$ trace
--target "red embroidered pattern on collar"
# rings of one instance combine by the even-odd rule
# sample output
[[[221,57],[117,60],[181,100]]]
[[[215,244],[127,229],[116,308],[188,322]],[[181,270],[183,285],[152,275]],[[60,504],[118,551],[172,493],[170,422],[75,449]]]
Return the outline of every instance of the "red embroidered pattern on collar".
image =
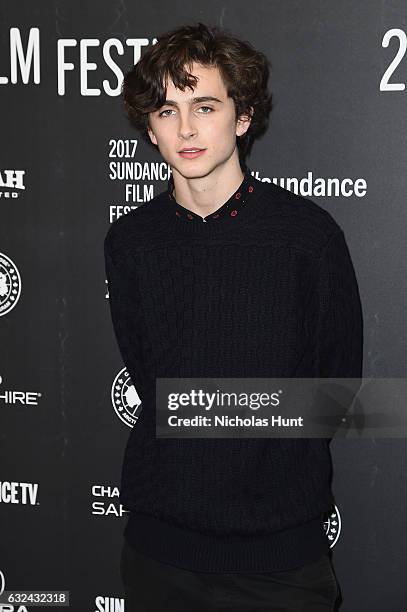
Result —
[[[176,216],[181,219],[185,219],[189,221],[195,219],[206,222],[220,219],[226,216],[236,217],[241,209],[245,206],[248,198],[255,191],[255,181],[251,175],[249,169],[244,173],[244,178],[241,184],[234,194],[219,208],[215,212],[204,217],[187,209],[179,204],[175,199],[172,194],[174,187],[173,177],[171,176],[168,183],[167,193],[174,207]]]

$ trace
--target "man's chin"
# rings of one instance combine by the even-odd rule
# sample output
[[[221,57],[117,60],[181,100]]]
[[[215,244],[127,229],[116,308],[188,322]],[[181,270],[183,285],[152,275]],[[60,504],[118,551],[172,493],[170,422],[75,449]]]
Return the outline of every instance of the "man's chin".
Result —
[[[212,172],[214,168],[212,164],[204,163],[190,163],[197,160],[181,160],[181,164],[177,161],[176,165],[169,164],[171,168],[173,174],[177,174],[185,179],[203,178],[207,176]]]

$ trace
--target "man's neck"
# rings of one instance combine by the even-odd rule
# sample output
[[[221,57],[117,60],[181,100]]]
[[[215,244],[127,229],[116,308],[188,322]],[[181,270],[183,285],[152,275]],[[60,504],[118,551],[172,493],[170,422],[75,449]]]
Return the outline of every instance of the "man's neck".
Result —
[[[172,194],[175,200],[182,206],[203,217],[209,215],[215,211],[232,196],[244,179],[244,175],[239,163],[232,168],[226,167],[218,167],[208,175],[196,178],[186,178],[176,171],[173,171],[174,188]]]

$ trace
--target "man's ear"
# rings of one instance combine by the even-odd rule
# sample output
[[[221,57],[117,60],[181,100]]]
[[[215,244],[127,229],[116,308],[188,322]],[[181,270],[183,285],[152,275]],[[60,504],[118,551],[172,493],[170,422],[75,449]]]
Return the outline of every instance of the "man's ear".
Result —
[[[157,145],[157,140],[154,134],[154,133],[149,125],[147,125],[147,129],[151,142],[155,145]]]
[[[248,129],[250,125],[254,110],[252,106],[249,107],[249,112],[241,115],[240,116],[237,122],[236,129],[236,135],[238,136],[242,136]]]

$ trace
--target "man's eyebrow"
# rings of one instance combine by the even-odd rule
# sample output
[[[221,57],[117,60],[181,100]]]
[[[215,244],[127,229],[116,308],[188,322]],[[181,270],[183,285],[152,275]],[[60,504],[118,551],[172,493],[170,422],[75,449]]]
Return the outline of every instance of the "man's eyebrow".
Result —
[[[190,104],[202,102],[211,101],[222,103],[223,103],[223,101],[213,96],[201,96],[199,97],[194,97],[190,99],[188,103]],[[166,105],[173,106],[177,107],[178,106],[177,102],[173,100],[168,99],[164,102],[163,106]]]

